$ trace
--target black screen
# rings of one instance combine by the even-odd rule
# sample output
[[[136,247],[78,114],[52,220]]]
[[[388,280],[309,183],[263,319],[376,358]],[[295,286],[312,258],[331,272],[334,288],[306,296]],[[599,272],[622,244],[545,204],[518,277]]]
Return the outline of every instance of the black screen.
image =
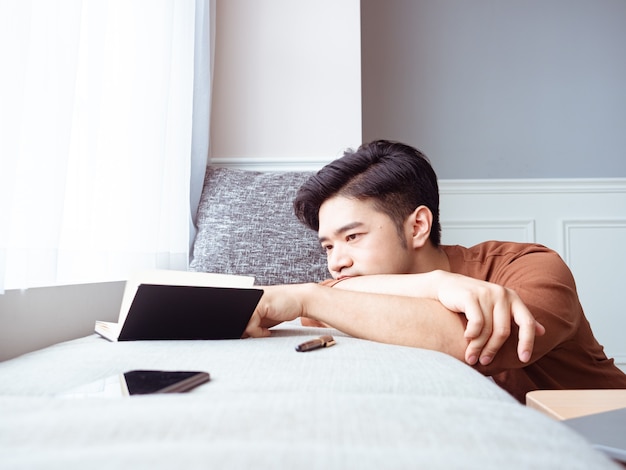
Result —
[[[159,371],[137,370],[124,373],[124,377],[126,381],[127,387],[130,395],[148,394],[155,393],[169,386],[198,374],[198,372],[178,371]]]

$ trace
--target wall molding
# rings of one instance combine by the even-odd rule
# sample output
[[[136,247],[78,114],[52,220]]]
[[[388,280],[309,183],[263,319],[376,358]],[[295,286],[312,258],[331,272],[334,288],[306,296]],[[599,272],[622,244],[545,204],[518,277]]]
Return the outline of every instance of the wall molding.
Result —
[[[572,241],[574,232],[581,230],[605,230],[626,229],[626,218],[605,219],[583,218],[578,219],[569,219],[561,221],[563,238],[563,251],[564,259],[568,264],[571,263],[573,250]]]
[[[439,179],[439,185],[441,194],[519,194],[590,193],[626,193],[626,177],[622,178],[548,178],[526,179]],[[340,156],[335,157],[319,156],[300,157],[296,160],[290,157],[214,157],[210,158],[210,164],[214,166],[255,171],[316,171]]]
[[[626,201],[621,201],[621,207],[617,206],[613,218],[600,218],[593,215],[566,218],[561,221],[561,229],[563,240],[563,258],[570,267],[577,282],[579,295],[595,334],[609,355],[626,371],[626,342],[624,336],[626,329],[626,317],[623,313],[623,280],[626,275],[626,247],[624,243],[626,236],[626,222],[625,213]]]
[[[559,194],[600,193],[626,193],[626,178],[565,178],[559,179],[478,179],[456,180],[443,179],[439,181],[440,192],[448,194]]]
[[[227,168],[240,169],[254,171],[316,171],[339,156],[333,158],[317,156],[310,156],[308,157],[299,157],[296,161],[292,158],[276,157],[211,157],[209,164],[212,166]]]
[[[535,229],[536,221],[533,219],[490,219],[478,218],[470,220],[462,219],[452,219],[442,218],[440,222],[442,227],[442,244],[460,244],[471,245],[485,240],[497,238],[512,239],[522,242],[532,243],[536,242],[536,234]]]

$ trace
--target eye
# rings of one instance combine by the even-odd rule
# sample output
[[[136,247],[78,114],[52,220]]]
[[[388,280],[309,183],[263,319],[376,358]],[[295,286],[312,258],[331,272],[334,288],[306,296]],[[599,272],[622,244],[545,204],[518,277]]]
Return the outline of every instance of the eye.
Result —
[[[347,241],[353,241],[359,238],[361,234],[357,233],[353,233],[346,236],[346,238]]]
[[[329,244],[325,245],[322,245],[321,247],[324,252],[328,254],[332,250],[333,246]]]

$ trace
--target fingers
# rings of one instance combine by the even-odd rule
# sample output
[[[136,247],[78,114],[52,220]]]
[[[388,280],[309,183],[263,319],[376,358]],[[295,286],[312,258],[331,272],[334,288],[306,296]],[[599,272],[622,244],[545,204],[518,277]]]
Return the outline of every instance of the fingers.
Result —
[[[511,325],[514,320],[519,329],[517,354],[521,362],[526,363],[530,361],[536,336],[542,336],[545,332],[545,328],[539,324],[517,294],[513,290],[494,284],[468,279],[462,276],[454,276],[445,283],[438,293],[438,297],[442,304],[454,312],[464,312],[467,322],[464,337],[468,342],[465,353],[465,361],[472,366],[478,362],[483,365],[487,365],[491,363],[511,334]]]
[[[545,335],[545,328],[538,322],[534,318],[531,313],[521,301],[522,300],[517,299],[518,301],[512,305],[514,322],[518,325],[519,329],[518,348],[517,347],[518,356],[521,362],[526,363],[530,360],[534,347],[535,337]]]
[[[518,323],[519,329],[519,335],[517,353],[518,351],[518,356],[521,362],[526,363],[530,360],[532,354],[534,343],[535,333],[535,329],[534,321],[529,321],[521,322],[521,324]]]
[[[489,365],[510,335],[510,327],[508,326],[495,327],[482,349],[479,353],[480,355],[479,361],[481,365]],[[469,346],[472,346],[471,341]]]
[[[486,325],[485,318],[481,307],[476,301],[471,304],[467,305],[464,312],[467,319],[467,323],[464,337],[470,341],[465,353],[465,359],[468,364],[473,365],[477,362],[480,354],[490,335],[491,329],[491,324]]]
[[[511,313],[508,298],[503,301],[497,302],[493,308],[493,327],[488,339],[483,349],[480,354],[480,364],[485,365],[490,364],[497,353],[509,337],[511,332]]]
[[[261,327],[252,329],[251,328],[247,328],[242,336],[242,338],[256,338],[267,337],[271,336],[271,332],[269,329],[265,328],[259,328]]]
[[[511,319],[509,305],[507,302],[499,302],[494,305],[490,305],[481,308],[480,314],[491,311],[492,316],[486,315],[487,319],[491,318],[491,322],[485,321],[483,329],[478,336],[471,339],[466,350],[466,361],[472,365],[479,361],[483,365],[487,365],[491,363],[493,359],[510,335],[511,330],[510,327]],[[465,337],[469,339],[467,333]]]
[[[478,362],[483,365],[489,365],[495,356],[509,337],[511,332],[511,322],[515,321],[519,329],[517,351],[518,357],[522,363],[527,363],[531,360],[536,337],[545,334],[545,327],[536,321],[532,314],[516,294],[510,291],[506,297],[492,307],[492,327],[487,320],[478,335],[472,336],[476,329],[470,331],[470,318],[468,314],[468,329],[464,337],[470,340],[466,350],[466,362],[472,366]],[[472,311],[471,316],[473,320],[476,315],[484,315],[488,318],[489,307],[485,306],[478,312]],[[474,322],[474,329],[479,322]]]
[[[478,358],[480,353],[482,349],[482,344],[475,339],[471,340],[466,350],[465,359],[466,363],[470,365],[474,365],[478,362]]]
[[[485,318],[480,307],[479,303],[475,303],[465,307],[464,313],[467,319],[467,323],[464,335],[466,339],[475,339],[479,337],[485,328]],[[486,328],[490,329],[490,325]]]
[[[269,328],[263,327],[260,315],[255,311],[251,317],[241,338],[246,338],[251,337],[256,338],[263,337],[267,337],[271,335]]]
[[[542,336],[545,334],[546,330],[544,326],[542,324],[535,320],[535,336]]]

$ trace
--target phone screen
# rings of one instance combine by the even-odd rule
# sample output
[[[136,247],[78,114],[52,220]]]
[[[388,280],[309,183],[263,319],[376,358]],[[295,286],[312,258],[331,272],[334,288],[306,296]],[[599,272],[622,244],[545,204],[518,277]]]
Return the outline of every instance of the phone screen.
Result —
[[[210,380],[210,373],[201,371],[174,371],[152,370],[135,370],[103,378],[57,395],[62,397],[81,398],[95,397],[104,398],[126,397],[134,395],[141,395],[157,393],[179,393],[188,391]]]
[[[141,370],[127,371],[123,375],[129,395],[136,395],[156,393],[163,393],[182,392],[187,391],[209,380],[209,373],[190,371],[163,371]]]

